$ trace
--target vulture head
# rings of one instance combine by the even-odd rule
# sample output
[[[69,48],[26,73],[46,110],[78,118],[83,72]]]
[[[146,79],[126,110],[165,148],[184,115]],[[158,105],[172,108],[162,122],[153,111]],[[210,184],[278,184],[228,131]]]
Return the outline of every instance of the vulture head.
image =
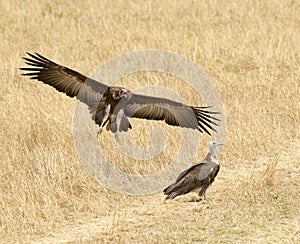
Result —
[[[210,141],[209,146],[209,147],[213,149],[217,147],[218,146],[222,145],[224,144],[217,141]]]
[[[210,157],[212,162],[217,163],[218,163],[217,157],[215,153],[215,148],[221,145],[222,145],[224,144],[217,141],[210,141],[209,145],[210,153],[206,156],[209,157]]]
[[[124,96],[126,99],[129,91],[127,89],[118,87],[114,87],[110,89],[111,96],[116,100],[119,100],[123,98]]]

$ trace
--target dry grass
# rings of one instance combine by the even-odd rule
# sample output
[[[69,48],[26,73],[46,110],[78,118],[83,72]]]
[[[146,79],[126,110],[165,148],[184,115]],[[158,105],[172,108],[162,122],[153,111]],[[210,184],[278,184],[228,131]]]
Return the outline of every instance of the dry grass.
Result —
[[[63,3],[59,1],[31,1],[25,4],[21,1],[0,1],[1,64],[0,93],[1,121],[0,128],[0,189],[0,242],[36,241],[40,242],[87,241],[134,243],[248,243],[299,243],[300,181],[299,161],[300,157],[300,45],[300,4],[296,1],[222,1],[212,0],[199,2],[193,1],[150,1],[142,3],[138,1],[74,1]],[[185,196],[167,204],[163,204],[163,193],[138,197],[128,196],[105,189],[88,176],[75,154],[72,136],[72,122],[73,100],[40,83],[21,77],[18,68],[24,65],[21,57],[28,51],[36,51],[85,74],[91,72],[101,63],[122,53],[151,48],[178,52],[194,61],[208,73],[216,85],[226,108],[227,118],[227,131],[226,144],[221,160],[221,171],[213,186],[208,192],[209,201],[205,203],[190,202],[192,195]],[[177,149],[175,141],[168,140],[170,147],[161,158],[140,166],[134,160],[126,165],[116,149],[112,151],[117,166],[128,172],[153,172],[171,162],[173,152]],[[141,146],[149,144],[146,125],[154,126],[154,122],[143,124],[133,121],[135,128],[130,133]],[[144,74],[148,82],[179,90],[180,86],[174,86],[164,75]],[[119,82],[131,88],[143,85],[143,81],[138,76]],[[181,93],[191,103],[196,104],[200,100]],[[108,150],[113,147],[110,142],[100,144]],[[142,141],[136,140],[142,131],[146,134]],[[202,158],[207,149],[202,147],[198,159]],[[111,134],[106,132],[102,137],[109,140]],[[168,126],[169,133],[178,133]],[[203,140],[208,141],[208,136],[202,136]]]

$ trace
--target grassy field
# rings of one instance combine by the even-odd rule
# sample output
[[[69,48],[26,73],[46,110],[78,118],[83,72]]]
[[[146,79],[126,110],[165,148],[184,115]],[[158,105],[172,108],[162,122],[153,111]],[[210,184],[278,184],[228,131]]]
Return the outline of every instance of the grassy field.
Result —
[[[8,1],[0,0],[0,60],[1,64],[0,89],[0,168],[0,242],[80,242],[91,241],[121,243],[300,243],[300,22],[300,5],[298,1],[220,1],[216,0],[200,1],[65,1]],[[208,201],[196,203],[193,193],[163,204],[163,192],[144,196],[130,196],[107,189],[98,184],[87,174],[75,152],[72,134],[72,117],[75,101],[47,86],[22,76],[19,67],[24,67],[23,57],[27,51],[40,53],[62,64],[88,75],[98,66],[108,60],[124,53],[145,49],[157,49],[177,52],[198,64],[211,78],[217,88],[226,110],[227,135],[224,150],[220,158],[221,170],[216,180],[207,193]],[[134,127],[129,133],[138,146],[149,145],[149,127],[159,125],[166,130],[168,137],[168,147],[162,155],[145,163],[124,158],[112,143],[112,133],[105,131],[98,142],[106,153],[110,152],[116,166],[127,172],[146,174],[155,172],[171,163],[178,146],[176,139],[180,136],[180,129],[167,127],[164,123],[132,120]],[[151,72],[124,77],[118,84],[134,89],[146,84],[161,85],[180,93],[182,83],[178,79]],[[179,94],[191,104],[202,104],[190,91]],[[201,160],[207,152],[207,147],[201,144],[196,162]],[[205,143],[210,140],[209,136],[201,134],[201,138]]]

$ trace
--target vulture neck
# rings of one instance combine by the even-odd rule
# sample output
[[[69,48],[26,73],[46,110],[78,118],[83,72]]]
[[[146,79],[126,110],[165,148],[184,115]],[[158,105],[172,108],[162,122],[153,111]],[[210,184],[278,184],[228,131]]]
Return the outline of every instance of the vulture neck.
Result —
[[[206,159],[213,163],[218,164],[219,164],[217,157],[215,153],[215,152],[214,148],[210,148],[210,152],[207,154]]]

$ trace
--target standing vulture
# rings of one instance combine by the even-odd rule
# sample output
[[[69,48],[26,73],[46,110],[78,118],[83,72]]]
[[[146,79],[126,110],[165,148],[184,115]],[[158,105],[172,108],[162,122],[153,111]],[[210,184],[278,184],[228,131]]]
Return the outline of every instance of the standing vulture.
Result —
[[[209,144],[210,151],[202,162],[198,164],[194,165],[181,173],[176,180],[176,182],[164,189],[164,194],[168,196],[164,200],[173,199],[177,196],[186,194],[192,191],[198,192],[198,194],[201,198],[203,195],[203,200],[206,200],[206,196],[205,194],[207,189],[212,183],[217,175],[219,171],[220,167],[217,157],[215,153],[215,148],[220,145],[224,145],[222,143],[215,141],[211,141]]]
[[[32,79],[38,80],[53,87],[60,92],[62,92],[71,97],[76,97],[81,101],[87,104],[94,120],[99,126],[98,134],[102,132],[103,127],[107,124],[107,130],[111,130],[113,133],[117,132],[126,131],[132,127],[128,118],[132,117],[153,120],[163,120],[169,125],[195,129],[201,132],[205,132],[210,135],[210,130],[216,131],[213,127],[219,119],[215,118],[212,114],[218,114],[218,112],[213,112],[208,110],[209,107],[196,107],[187,105],[167,99],[135,94],[125,88],[121,87],[108,86],[85,76],[75,71],[60,65],[44,57],[37,53],[33,54],[27,53],[31,57],[24,57],[25,63],[32,67],[22,68],[20,69],[26,72],[22,75],[28,76]]]

